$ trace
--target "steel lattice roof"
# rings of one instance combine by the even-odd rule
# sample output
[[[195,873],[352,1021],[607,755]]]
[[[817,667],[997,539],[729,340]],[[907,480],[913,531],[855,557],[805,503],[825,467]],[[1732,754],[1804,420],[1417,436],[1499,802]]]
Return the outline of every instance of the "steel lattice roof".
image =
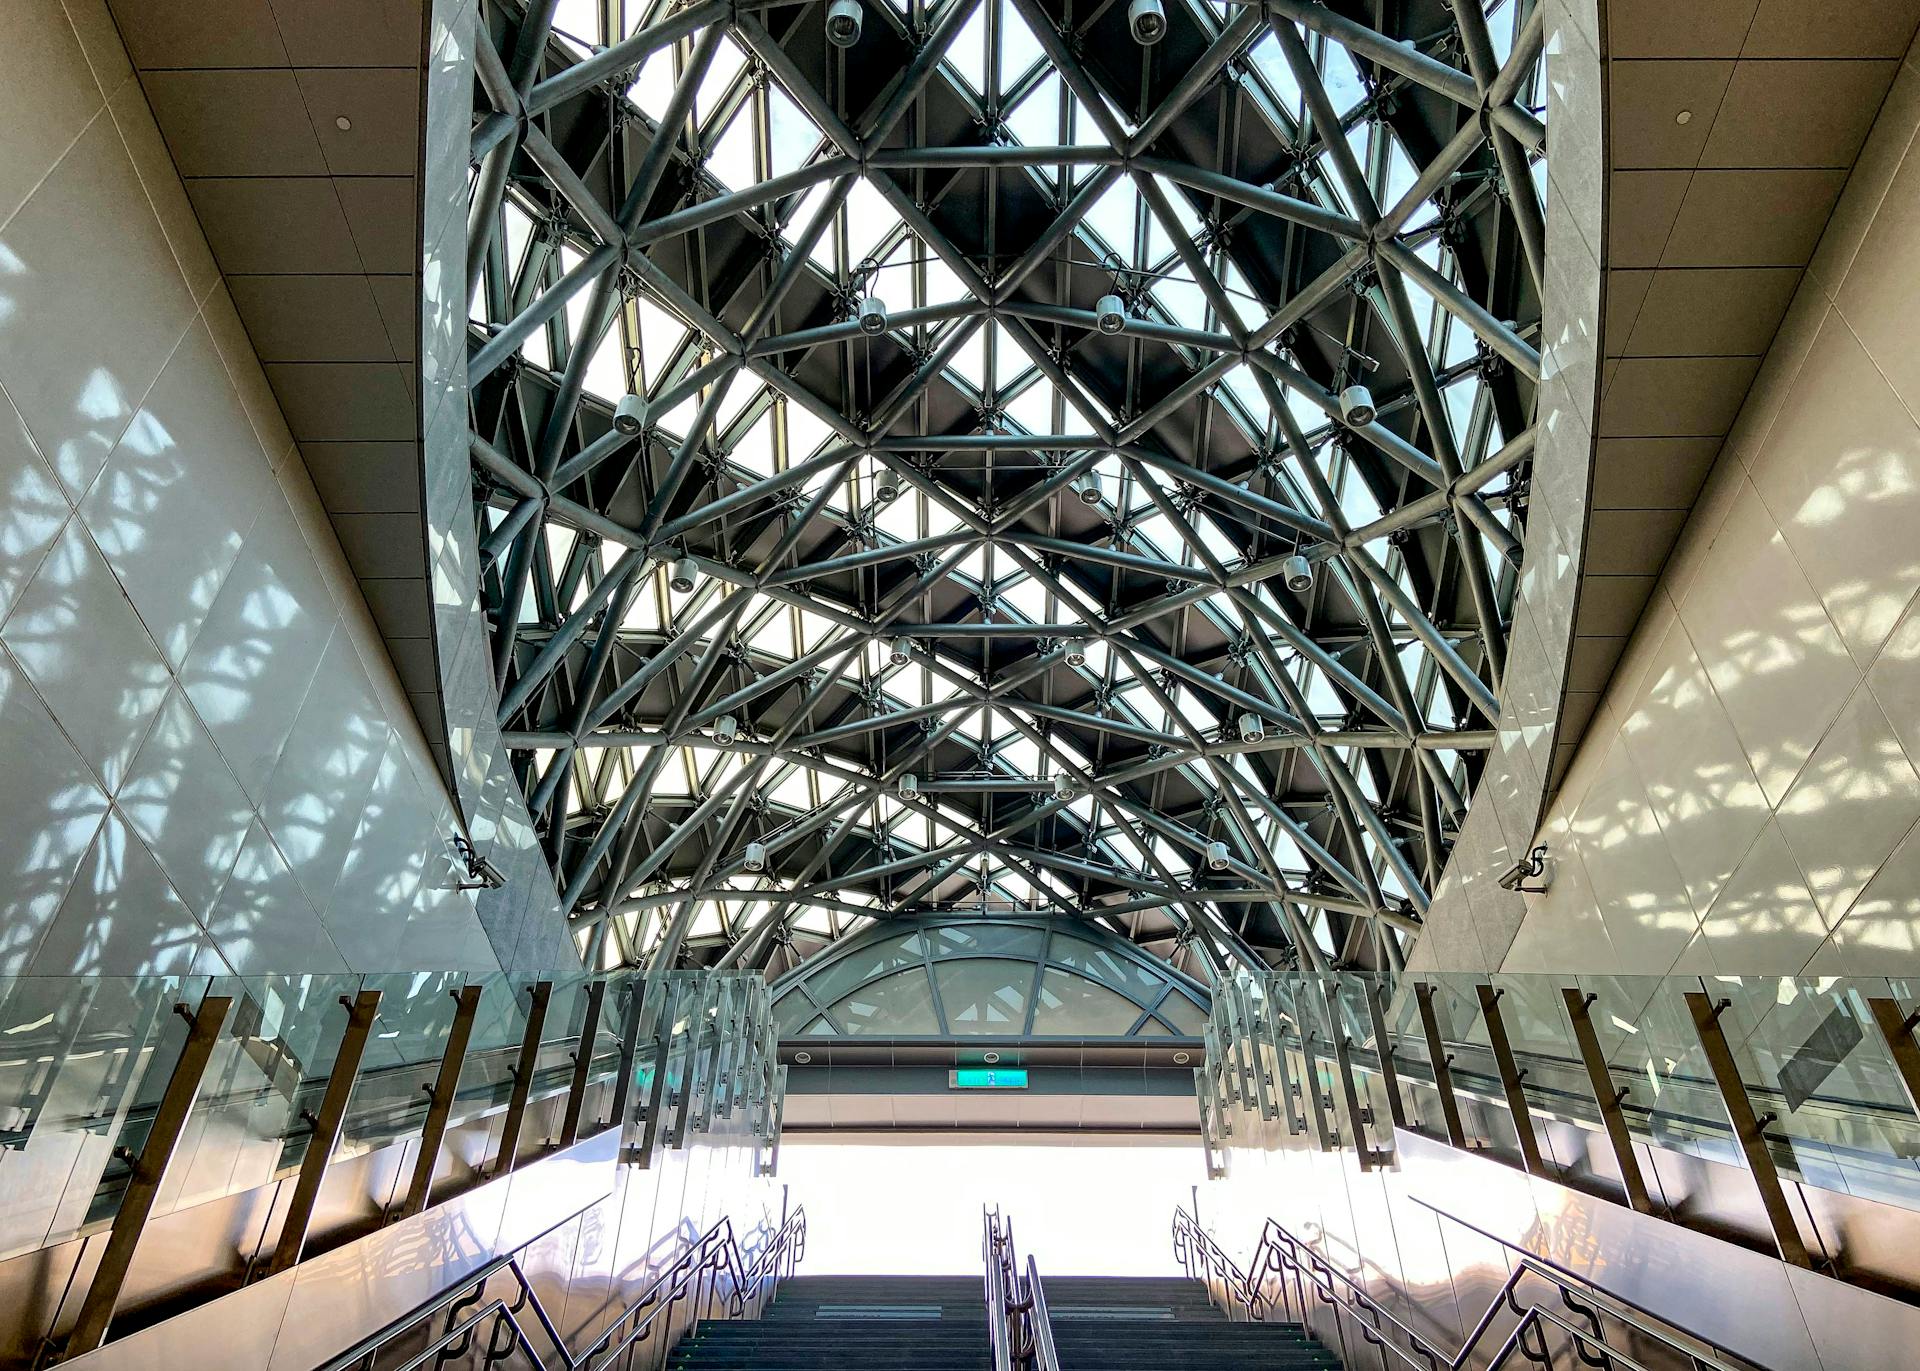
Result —
[[[1393,962],[1416,929],[1491,744],[1525,523],[1541,280],[1540,14],[1519,3],[1166,3],[1166,36],[1143,48],[1119,3],[867,0],[854,47],[827,42],[822,4],[487,6],[474,137],[470,353],[476,496],[502,726],[571,915],[610,958],[783,966],[822,941],[902,910],[1068,911],[1195,964]],[[1341,390],[1367,389],[1376,415],[1342,414]],[[870,296],[885,309],[878,333],[856,318]],[[1286,567],[1306,557],[1311,582],[1289,589]]]

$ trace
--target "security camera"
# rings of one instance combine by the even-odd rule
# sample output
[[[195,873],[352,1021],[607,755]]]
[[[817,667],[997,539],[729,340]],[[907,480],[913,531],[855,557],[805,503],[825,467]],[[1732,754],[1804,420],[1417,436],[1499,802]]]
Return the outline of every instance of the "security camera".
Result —
[[[1239,716],[1239,730],[1242,740],[1251,743],[1263,742],[1265,735],[1264,722],[1256,715],[1247,711]]]
[[[756,873],[763,871],[766,865],[767,849],[764,843],[757,841],[751,841],[746,845],[743,862],[743,866],[746,871]]]
[[[1096,307],[1096,326],[1099,332],[1110,335],[1119,333],[1123,330],[1126,320],[1125,306],[1120,296],[1116,294],[1107,294],[1099,298]]]
[[[826,33],[830,42],[837,47],[848,48],[858,42],[862,31],[863,10],[859,0],[831,0],[827,10]]]
[[[880,502],[889,504],[895,501],[901,492],[899,475],[891,469],[882,469],[875,477],[875,496]]]
[[[1100,478],[1097,473],[1088,471],[1075,476],[1070,483],[1072,489],[1082,503],[1090,506],[1099,504],[1103,498]]]
[[[1087,659],[1087,646],[1084,640],[1070,639],[1064,645],[1064,662],[1071,667],[1081,667],[1086,665]]]
[[[1162,0],[1131,0],[1128,9],[1129,26],[1135,40],[1142,46],[1150,46],[1158,42],[1165,35],[1167,24]]]
[[[1315,577],[1313,563],[1303,554],[1295,553],[1285,558],[1282,563],[1283,582],[1288,590],[1298,594],[1304,593],[1312,588]]]
[[[734,715],[724,715],[716,720],[713,734],[715,741],[724,746],[732,744],[738,736],[739,723]]]
[[[1370,392],[1366,386],[1356,383],[1341,390],[1338,401],[1342,419],[1350,427],[1361,428],[1373,423],[1377,415],[1377,410]]]
[[[1504,889],[1518,893],[1546,894],[1551,881],[1546,876],[1547,846],[1541,845],[1533,848],[1526,857],[1521,860],[1499,878],[1498,883]],[[1530,880],[1538,880],[1537,886],[1525,884]]]
[[[1208,844],[1206,850],[1206,861],[1209,868],[1215,871],[1227,870],[1230,860],[1228,845],[1224,841],[1216,840]]]
[[[687,593],[693,590],[696,582],[697,566],[692,557],[682,556],[674,561],[670,570],[669,583],[671,589],[678,593]]]
[[[463,866],[466,879],[456,883],[456,890],[498,889],[507,884],[507,877],[486,858],[478,853],[466,836],[457,836],[452,840],[455,852]]]
[[[645,402],[639,395],[628,393],[621,398],[616,407],[613,418],[613,426],[620,434],[633,437],[641,432],[645,416]]]
[[[878,296],[870,295],[861,300],[856,314],[860,330],[864,335],[877,336],[887,332],[887,311],[883,302]]]

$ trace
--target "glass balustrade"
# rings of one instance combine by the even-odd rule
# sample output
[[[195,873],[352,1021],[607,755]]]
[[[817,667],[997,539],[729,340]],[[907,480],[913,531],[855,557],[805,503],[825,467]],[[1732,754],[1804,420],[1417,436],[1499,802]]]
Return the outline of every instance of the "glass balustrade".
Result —
[[[1920,1081],[1920,1056],[1912,1040],[1920,982],[1869,978],[1480,976],[1429,974],[1388,990],[1370,976],[1277,973],[1241,977],[1215,991],[1200,1089],[1214,1148],[1236,1108],[1287,1120],[1291,1131],[1319,1134],[1329,1146],[1389,1147],[1394,1122],[1510,1155],[1522,1153],[1514,1091],[1537,1140],[1542,1125],[1556,1122],[1604,1132],[1611,1110],[1634,1141],[1737,1166],[1750,1165],[1709,1051],[1717,1035],[1778,1175],[1828,1189],[1920,1210],[1920,1120],[1911,1091]],[[1590,1070],[1582,1035],[1595,1056]]]
[[[514,1118],[514,1155],[483,1158],[487,1174],[616,1121],[630,1129],[630,1161],[733,1119],[771,1156],[784,1086],[765,981],[756,973],[572,971],[549,973],[454,973],[328,974],[252,977],[20,978],[0,981],[0,1258],[59,1242],[105,1225],[119,1213],[199,1016],[225,1000],[181,1125],[150,1197],[150,1218],[297,1175],[319,1130],[357,996],[379,992],[327,1163],[374,1151],[434,1127],[436,1139],[493,1113]]]

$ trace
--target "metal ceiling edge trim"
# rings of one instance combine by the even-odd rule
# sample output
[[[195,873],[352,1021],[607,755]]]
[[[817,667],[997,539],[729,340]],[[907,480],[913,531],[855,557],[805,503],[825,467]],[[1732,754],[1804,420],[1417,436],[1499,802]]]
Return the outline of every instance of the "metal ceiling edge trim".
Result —
[[[1528,552],[1509,636],[1511,651],[1493,748],[1424,920],[1424,929],[1408,953],[1407,973],[1423,970],[1487,971],[1499,968],[1528,909],[1522,896],[1499,887],[1496,879],[1531,849],[1551,796],[1550,773],[1562,722],[1587,545],[1588,517],[1597,448],[1600,365],[1604,350],[1608,202],[1606,160],[1609,103],[1603,53],[1607,0],[1541,0],[1547,9],[1548,88],[1555,93],[1547,160],[1547,280],[1562,287],[1543,291],[1542,376],[1526,541]],[[1593,275],[1568,281],[1569,253],[1582,253]],[[1486,947],[1479,934],[1490,927],[1501,940],[1496,950]],[[1522,616],[1533,628],[1521,634]]]

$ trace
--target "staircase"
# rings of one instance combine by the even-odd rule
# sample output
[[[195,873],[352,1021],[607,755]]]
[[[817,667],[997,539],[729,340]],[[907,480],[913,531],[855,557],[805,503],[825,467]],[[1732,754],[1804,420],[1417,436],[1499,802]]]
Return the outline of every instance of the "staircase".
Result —
[[[677,1345],[669,1365],[676,1371],[865,1371],[989,1371],[990,1361],[981,1278],[796,1277],[783,1280],[773,1303],[759,1320],[703,1321]]]
[[[989,1371],[982,1282],[974,1278],[791,1277],[781,1283],[776,1300],[760,1320],[704,1321],[675,1349],[670,1367],[682,1371]],[[1190,1367],[1200,1371],[1337,1371],[1339,1361],[1293,1323],[1232,1323],[1208,1302],[1204,1285],[1188,1279],[1048,1278],[1044,1284],[1061,1371],[1167,1371]]]
[[[1184,1278],[1048,1277],[1043,1282],[1061,1371],[1168,1371],[1172,1368],[1194,1368],[1198,1371],[1287,1371],[1339,1367],[1339,1360],[1297,1324],[1280,1322],[1233,1322],[1209,1302],[1204,1283]]]

